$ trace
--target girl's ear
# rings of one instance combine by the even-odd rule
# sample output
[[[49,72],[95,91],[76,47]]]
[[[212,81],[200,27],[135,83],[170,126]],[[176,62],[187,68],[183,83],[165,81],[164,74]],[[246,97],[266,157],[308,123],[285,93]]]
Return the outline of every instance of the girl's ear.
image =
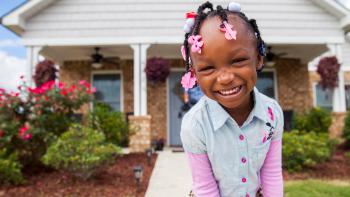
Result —
[[[258,53],[257,58],[256,70],[261,70],[263,66],[264,57],[259,54]]]

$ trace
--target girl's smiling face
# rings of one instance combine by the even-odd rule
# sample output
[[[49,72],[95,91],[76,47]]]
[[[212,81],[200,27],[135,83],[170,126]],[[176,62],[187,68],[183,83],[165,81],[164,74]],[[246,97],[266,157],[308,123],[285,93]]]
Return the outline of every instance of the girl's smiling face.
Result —
[[[227,40],[219,28],[222,22],[218,16],[210,17],[203,21],[199,33],[202,37],[204,43],[201,54],[190,52],[191,59],[198,83],[205,95],[221,104],[229,112],[236,109],[247,109],[251,101],[250,94],[256,84],[257,76],[256,70],[261,68],[264,59],[259,55],[257,47],[257,42],[253,31],[244,20],[237,16],[230,14],[228,17],[229,22],[237,32],[237,40]]]

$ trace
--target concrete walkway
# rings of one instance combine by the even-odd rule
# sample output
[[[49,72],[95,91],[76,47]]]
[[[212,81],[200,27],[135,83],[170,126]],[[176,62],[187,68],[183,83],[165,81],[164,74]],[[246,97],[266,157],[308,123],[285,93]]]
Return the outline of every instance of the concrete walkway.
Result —
[[[145,197],[187,197],[191,189],[191,183],[192,183],[190,171],[187,162],[184,152],[177,152],[173,153],[170,149],[163,150],[165,151],[158,152],[158,157],[154,168],[151,176],[147,191]]]

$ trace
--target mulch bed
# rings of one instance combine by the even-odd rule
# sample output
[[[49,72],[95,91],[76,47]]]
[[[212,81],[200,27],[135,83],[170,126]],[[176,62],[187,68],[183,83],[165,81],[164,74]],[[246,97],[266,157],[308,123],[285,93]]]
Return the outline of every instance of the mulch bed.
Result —
[[[156,153],[152,155],[151,165],[148,166],[146,154],[129,154],[120,156],[117,158],[116,163],[90,180],[86,181],[71,177],[65,173],[46,169],[34,170],[36,169],[27,170],[24,172],[27,182],[23,185],[15,187],[16,186],[0,186],[0,196],[13,197],[17,197],[21,196],[26,197],[78,197],[82,196],[97,197],[144,197],[147,189],[148,183],[157,157]],[[144,170],[140,188],[137,192],[135,177],[134,179],[133,169],[135,165],[142,165]]]
[[[318,164],[312,168],[306,169],[300,172],[293,173],[289,173],[286,171],[283,172],[284,178],[286,180],[293,180],[316,179],[339,180],[343,180],[350,181],[350,159],[345,157],[345,153],[350,151],[350,147],[347,147],[343,144],[338,147],[330,160],[326,162]]]

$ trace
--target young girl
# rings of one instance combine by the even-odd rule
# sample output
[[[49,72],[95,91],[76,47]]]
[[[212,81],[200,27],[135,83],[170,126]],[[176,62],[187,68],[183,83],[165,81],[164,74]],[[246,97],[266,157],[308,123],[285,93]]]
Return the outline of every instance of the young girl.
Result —
[[[212,3],[206,2],[198,8],[197,13],[187,13],[187,21],[184,29],[186,33],[184,44],[181,51],[187,67],[187,71],[181,82],[185,89],[191,88],[197,83],[205,95],[183,118],[181,133],[181,137],[184,149],[187,155],[193,179],[193,192],[196,197],[251,197],[256,196],[258,190],[262,189],[264,197],[283,197],[283,184],[281,162],[281,141],[283,129],[283,116],[281,108],[276,101],[262,94],[254,87],[257,80],[257,72],[263,68],[263,58],[265,54],[265,47],[255,20],[247,18],[240,10],[240,4],[231,2],[226,10],[219,6],[214,11]]]

